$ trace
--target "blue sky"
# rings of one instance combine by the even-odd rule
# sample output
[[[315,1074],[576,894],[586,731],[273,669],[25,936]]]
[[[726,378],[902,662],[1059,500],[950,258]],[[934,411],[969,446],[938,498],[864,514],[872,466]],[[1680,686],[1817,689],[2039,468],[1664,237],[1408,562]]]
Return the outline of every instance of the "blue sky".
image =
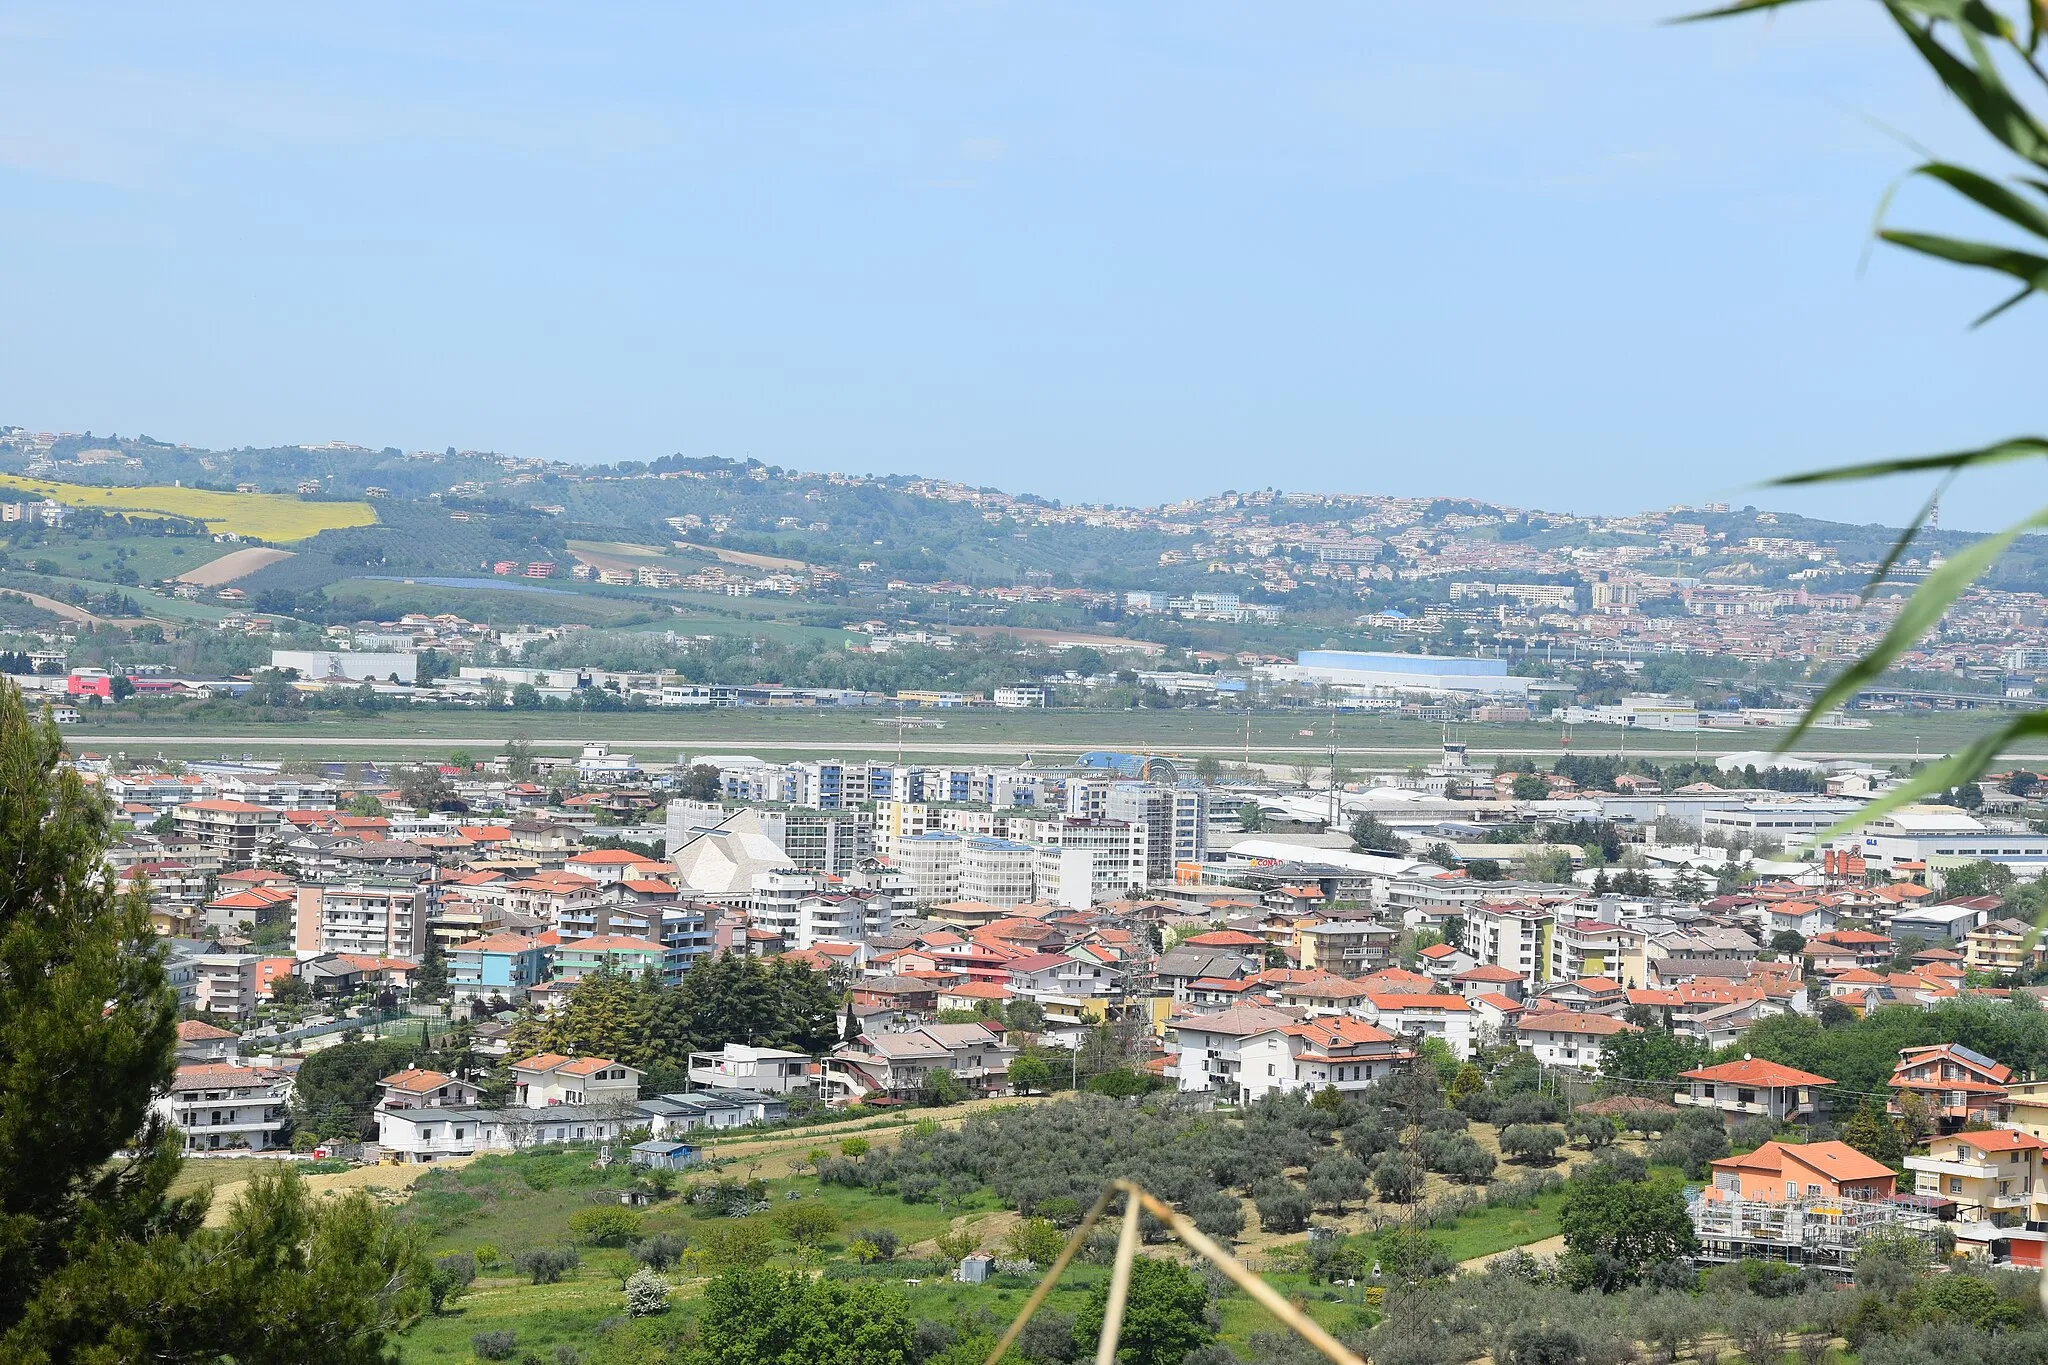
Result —
[[[1914,156],[1874,118],[1947,155],[1989,158],[1871,4],[1826,0],[1761,21],[1669,28],[1659,3],[1027,5],[986,3],[99,7],[14,4],[0,22],[0,421],[231,445],[340,439],[410,448],[468,446],[579,460],[713,453],[812,468],[920,471],[1068,498],[1147,502],[1249,486],[1475,495],[1533,506],[1617,511],[1718,498],[1877,520],[1907,516],[1925,489],[1898,484],[1796,499],[1746,488],[1771,472],[2035,431],[2044,302],[1969,333],[1996,286],[1881,248],[1858,270],[1878,197]],[[2048,492],[2031,474],[1956,489],[1944,524],[1987,526]],[[1894,217],[1921,227],[1967,222],[1931,189],[1908,188]]]

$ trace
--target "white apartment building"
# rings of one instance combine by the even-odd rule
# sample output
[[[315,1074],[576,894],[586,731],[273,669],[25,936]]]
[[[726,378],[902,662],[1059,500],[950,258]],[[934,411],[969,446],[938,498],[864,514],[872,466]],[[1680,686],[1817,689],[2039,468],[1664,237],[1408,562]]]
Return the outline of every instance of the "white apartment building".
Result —
[[[813,1083],[809,1075],[814,1060],[805,1053],[727,1042],[720,1052],[690,1053],[688,1074],[691,1086],[735,1088],[770,1094],[786,1094],[807,1088]]]
[[[1567,982],[1586,977],[1607,977],[1630,989],[1646,987],[1646,934],[1641,929],[1595,919],[1577,919],[1568,909],[1558,912],[1552,928],[1549,979]]]
[[[1196,786],[1168,786],[1156,783],[1116,782],[1107,789],[1103,812],[1107,818],[1145,827],[1147,840],[1146,878],[1155,885],[1173,882],[1176,863],[1199,863],[1206,857],[1208,801],[1206,789]]]
[[[1031,844],[1003,838],[963,838],[959,850],[958,896],[962,899],[1005,907],[1026,903],[1034,899],[1038,850]]]
[[[1482,964],[1499,966],[1514,972],[1532,987],[1548,979],[1550,950],[1554,912],[1549,908],[1514,902],[1485,902],[1464,906],[1464,947]]]
[[[408,882],[366,882],[358,883],[300,886],[297,890],[294,949],[303,957],[342,953],[417,959],[425,954],[428,912],[426,887]]]
[[[959,899],[962,836],[930,831],[896,839],[892,863],[905,879],[906,889],[915,905],[932,905]]]
[[[154,1103],[158,1114],[184,1132],[184,1150],[189,1153],[235,1150],[268,1151],[282,1146],[281,1135],[289,1117],[290,1078],[285,1072],[223,1064],[204,1064],[178,1068],[167,1092]]]
[[[193,1007],[200,1011],[238,1020],[253,1019],[258,1001],[258,965],[262,960],[261,955],[244,953],[212,953],[194,957]]]
[[[630,1105],[637,1100],[641,1073],[635,1069],[605,1058],[573,1058],[551,1053],[536,1055],[510,1065],[513,1108],[542,1109],[557,1105],[594,1106],[613,1104]]]
[[[1123,821],[1071,816],[1047,822],[1042,828],[1038,898],[1065,905],[1083,906],[1141,891],[1146,884],[1149,844],[1145,825]],[[1080,865],[1073,853],[1086,853],[1090,860],[1088,877],[1089,899],[1080,901]]]
[[[993,694],[993,703],[997,708],[1012,709],[1035,709],[1044,707],[1047,703],[1047,690],[1042,684],[1019,684],[995,688]]]
[[[235,800],[218,799],[187,802],[172,811],[176,834],[201,844],[217,856],[223,871],[254,866],[263,845],[278,836],[283,815],[278,809]]]

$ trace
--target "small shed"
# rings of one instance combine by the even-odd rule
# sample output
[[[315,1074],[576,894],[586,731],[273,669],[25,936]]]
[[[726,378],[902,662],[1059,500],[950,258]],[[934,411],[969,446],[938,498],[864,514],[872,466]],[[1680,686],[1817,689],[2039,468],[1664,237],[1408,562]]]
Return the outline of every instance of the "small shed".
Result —
[[[632,1165],[654,1169],[681,1169],[697,1163],[701,1159],[698,1149],[691,1144],[664,1139],[650,1139],[636,1144],[630,1149],[629,1160]]]
[[[959,1282],[973,1284],[984,1283],[994,1266],[994,1258],[989,1254],[976,1252],[965,1257],[961,1261],[955,1277]]]

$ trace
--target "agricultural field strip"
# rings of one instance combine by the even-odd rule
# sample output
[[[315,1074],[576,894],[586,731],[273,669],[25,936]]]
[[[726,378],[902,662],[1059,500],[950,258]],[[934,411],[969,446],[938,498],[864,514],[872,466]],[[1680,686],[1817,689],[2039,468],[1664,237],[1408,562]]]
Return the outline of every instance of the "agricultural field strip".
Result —
[[[288,494],[233,493],[173,486],[82,485],[0,474],[0,486],[62,503],[67,506],[128,513],[183,517],[204,522],[212,529],[280,541],[308,539],[322,531],[376,524],[375,510],[366,502],[309,502]]]

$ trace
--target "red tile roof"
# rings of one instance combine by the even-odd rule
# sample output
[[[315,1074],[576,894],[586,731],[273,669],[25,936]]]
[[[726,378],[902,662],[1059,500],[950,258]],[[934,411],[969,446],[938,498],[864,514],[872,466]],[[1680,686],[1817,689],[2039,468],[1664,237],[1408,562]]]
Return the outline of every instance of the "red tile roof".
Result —
[[[1766,1060],[1752,1058],[1689,1071],[1681,1074],[1685,1078],[1711,1082],[1776,1088],[1834,1085],[1833,1079]]]

